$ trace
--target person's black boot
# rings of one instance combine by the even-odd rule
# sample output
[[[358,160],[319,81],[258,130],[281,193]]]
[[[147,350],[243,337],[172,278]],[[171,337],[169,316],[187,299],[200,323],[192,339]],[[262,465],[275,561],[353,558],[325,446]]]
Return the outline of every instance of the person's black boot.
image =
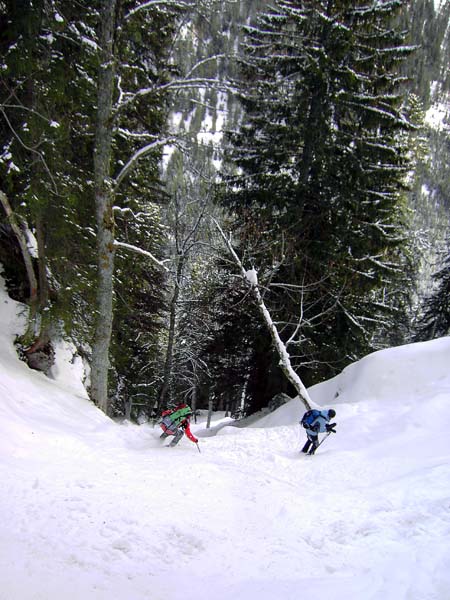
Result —
[[[312,443],[308,440],[305,444],[301,451],[303,453],[308,453],[308,450],[311,444]]]
[[[317,448],[318,448],[318,444],[313,443],[313,444],[311,448],[311,449],[308,454],[310,455],[314,455]]]

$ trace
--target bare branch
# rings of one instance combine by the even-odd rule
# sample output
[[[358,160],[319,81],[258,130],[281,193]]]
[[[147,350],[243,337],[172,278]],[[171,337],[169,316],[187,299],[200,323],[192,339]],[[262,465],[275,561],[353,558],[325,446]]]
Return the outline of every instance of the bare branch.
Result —
[[[149,139],[157,141],[159,137],[153,134],[146,132],[134,132],[129,130],[122,127],[118,127],[115,132],[121,137],[125,139],[144,140],[149,140]]]
[[[172,6],[186,8],[193,8],[196,3],[187,1],[180,0],[149,0],[129,11],[125,16],[124,19],[127,20],[142,10],[149,9],[159,5],[168,6]]]
[[[169,90],[178,90],[188,88],[196,89],[197,88],[211,88],[217,90],[233,93],[237,90],[228,83],[216,78],[206,78],[198,77],[196,78],[184,77],[179,79],[175,79],[164,84],[141,89],[134,94],[124,95],[124,99],[115,109],[116,114],[125,109],[141,98],[157,93]],[[218,55],[208,58],[209,62],[220,57],[223,55]],[[194,71],[197,65],[193,66],[190,72]],[[202,64],[207,61],[201,61]]]
[[[13,126],[10,121],[6,113],[0,104],[0,112],[2,113],[5,120],[12,133],[17,140],[23,148],[32,153],[36,154],[43,165],[53,185],[56,194],[58,190],[56,182],[46,162],[44,157],[40,151],[36,148],[31,147],[26,145]]]
[[[195,64],[193,66],[188,72],[185,76],[185,79],[190,78],[193,73],[202,66],[212,61],[215,61],[221,58],[227,57],[223,54],[218,54],[216,55],[210,56],[204,59],[199,61]]]
[[[119,186],[128,173],[134,169],[137,163],[140,159],[144,157],[156,148],[171,143],[175,143],[175,138],[167,138],[155,141],[139,149],[129,160],[119,173],[115,179],[114,182],[116,188]]]
[[[149,252],[143,249],[133,245],[122,242],[115,241],[113,245],[117,248],[122,248],[127,250],[132,251],[145,256],[151,259],[155,263],[162,268],[167,272],[170,272],[168,268],[163,264],[163,261],[160,261]]]

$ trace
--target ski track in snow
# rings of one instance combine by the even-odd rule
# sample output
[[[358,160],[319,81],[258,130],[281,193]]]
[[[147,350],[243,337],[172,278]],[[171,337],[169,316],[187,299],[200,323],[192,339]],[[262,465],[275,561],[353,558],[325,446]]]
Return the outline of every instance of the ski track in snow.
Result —
[[[59,457],[57,439],[47,454],[14,461],[15,480],[2,473],[2,481],[8,481],[2,514],[8,514],[6,539],[13,540],[22,564],[22,575],[53,580],[63,573],[66,599],[111,597],[110,581],[118,581],[117,598],[147,597],[147,586],[158,589],[156,582],[171,581],[175,564],[179,581],[187,580],[187,588],[160,590],[161,598],[206,598],[204,585],[208,582],[226,598],[246,590],[253,598],[273,598],[274,581],[283,597],[296,598],[299,580],[307,579],[330,595],[337,579],[337,598],[343,597],[342,588],[354,598],[446,598],[427,594],[428,580],[441,581],[444,590],[450,589],[444,576],[448,562],[448,539],[442,539],[442,531],[450,532],[450,499],[442,495],[439,481],[450,481],[448,459],[428,458],[406,471],[404,461],[386,456],[372,462],[358,452],[327,450],[311,458],[298,455],[298,449],[282,449],[287,440],[294,438],[293,427],[281,430],[238,431],[230,452],[230,436],[210,438],[200,457],[187,441],[177,449],[155,448],[158,442],[150,438],[149,447],[136,450],[120,448],[115,459],[108,445],[104,451],[85,451],[75,460],[63,451]],[[53,598],[62,591],[56,580],[55,596],[47,585],[45,594],[29,598]],[[46,548],[49,555],[35,555],[32,548]],[[433,556],[427,556],[430,539],[433,543]],[[406,487],[399,486],[399,478],[406,478]],[[174,457],[183,464],[174,468]],[[365,576],[352,581],[355,573]],[[89,580],[88,589],[79,586]]]

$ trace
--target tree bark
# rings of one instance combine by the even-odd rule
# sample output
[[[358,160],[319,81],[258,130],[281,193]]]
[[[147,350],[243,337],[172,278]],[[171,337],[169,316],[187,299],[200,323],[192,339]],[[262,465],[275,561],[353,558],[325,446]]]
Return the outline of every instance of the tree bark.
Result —
[[[39,286],[38,294],[39,296],[39,309],[42,311],[47,306],[49,299],[49,284],[47,274],[47,262],[45,238],[45,227],[40,210],[36,218],[36,236],[38,252],[38,264]]]
[[[177,309],[181,288],[181,282],[186,258],[184,254],[180,254],[177,266],[174,291],[170,305],[169,330],[163,379],[163,383],[159,399],[159,406],[162,407],[166,403],[171,381],[176,328],[176,317]]]
[[[50,331],[51,329],[48,316],[45,311],[49,301],[49,285],[47,273],[46,244],[45,246],[45,228],[41,211],[39,210],[36,217],[36,236],[38,256],[38,271],[39,277],[38,294],[34,319],[32,343],[25,349],[25,355],[29,367],[43,372],[47,374],[55,361],[55,354],[51,339]]]
[[[25,236],[10,205],[8,198],[4,192],[0,191],[0,200],[12,229],[16,237],[20,247],[25,266],[28,279],[29,289],[29,303],[30,309],[29,328],[33,330],[30,334],[30,342],[35,336],[36,317],[38,304],[38,283],[34,269],[32,259]]]
[[[194,423],[197,423],[197,387],[195,381],[194,381],[192,390],[191,395],[191,407],[193,412],[194,418]]]
[[[208,411],[206,427],[208,429],[210,428],[211,424],[212,415],[214,407],[214,403],[213,400],[210,399],[208,402]]]
[[[26,238],[11,207],[7,195],[0,191],[0,200],[12,229],[17,238],[24,262],[28,279],[29,289],[29,295],[28,302],[30,310],[27,330],[24,335],[20,336],[20,341],[23,346],[27,363],[30,367],[47,373],[54,362],[54,352],[50,342],[50,337],[47,324],[42,320],[42,311],[45,307],[49,298],[46,268],[45,247],[42,221],[38,218],[36,226],[36,232],[38,247],[39,284],[34,270],[33,261]]]
[[[113,281],[115,254],[113,205],[114,193],[110,174],[112,153],[113,126],[112,111],[115,80],[114,43],[116,0],[108,0],[104,5],[102,16],[100,43],[101,50],[97,97],[98,101],[96,131],[94,153],[94,177],[97,230],[97,264],[98,280],[97,284],[96,325],[92,352],[91,373],[91,398],[107,415],[109,407],[108,388],[109,353],[112,332],[113,312]]]

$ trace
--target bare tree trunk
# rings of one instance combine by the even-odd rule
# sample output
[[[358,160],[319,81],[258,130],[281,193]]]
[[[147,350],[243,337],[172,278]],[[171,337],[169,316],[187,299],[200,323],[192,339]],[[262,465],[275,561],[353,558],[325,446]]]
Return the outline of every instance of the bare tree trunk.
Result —
[[[241,397],[239,408],[240,418],[243,418],[245,414],[245,400],[246,400],[248,384],[250,376],[248,373],[245,377],[245,381],[243,387]]]
[[[184,254],[180,254],[177,266],[177,270],[175,280],[175,285],[173,295],[170,304],[169,329],[168,340],[164,369],[163,383],[159,399],[159,406],[162,407],[167,401],[172,373],[174,347],[175,341],[177,307],[181,289],[184,266],[186,258]]]
[[[47,273],[47,262],[45,240],[45,230],[41,212],[39,212],[36,218],[36,236],[38,252],[38,265],[39,285],[39,289],[38,293],[39,297],[39,307],[41,311],[47,306],[49,299],[49,287]]]
[[[131,421],[131,414],[133,403],[131,398],[126,398],[128,399],[124,400],[125,412],[125,418],[127,421]]]
[[[38,282],[34,271],[32,258],[28,246],[26,238],[22,230],[12,209],[8,199],[5,193],[0,190],[0,201],[4,209],[10,224],[19,244],[24,262],[28,279],[29,287],[29,298],[28,302],[30,307],[29,332],[30,342],[35,337],[36,331],[36,318],[38,303]]]
[[[54,352],[50,340],[48,325],[42,321],[42,311],[45,307],[49,298],[44,237],[42,220],[38,219],[36,225],[36,234],[38,245],[39,284],[34,270],[32,257],[29,250],[27,240],[19,224],[6,195],[0,191],[0,200],[12,229],[16,236],[21,250],[27,274],[30,292],[28,302],[30,309],[27,332],[19,338],[23,345],[27,363],[32,368],[47,373],[54,362]]]
[[[191,394],[191,406],[194,416],[194,423],[197,423],[197,387],[195,382],[194,382]]]
[[[97,231],[98,273],[96,313],[96,326],[92,352],[91,375],[91,398],[107,415],[109,406],[108,393],[109,352],[112,332],[113,310],[113,279],[115,258],[113,204],[114,193],[111,180],[111,162],[113,129],[112,108],[115,79],[114,44],[116,0],[108,0],[104,3],[100,39],[101,56],[98,83],[98,98],[97,119],[94,156],[94,177]]]
[[[208,405],[208,411],[206,427],[208,429],[210,428],[212,415],[214,404],[213,400],[209,400]]]
[[[34,338],[31,344],[24,350],[28,365],[32,368],[43,372],[47,374],[54,363],[55,357],[55,353],[51,340],[49,319],[45,315],[45,309],[48,304],[49,298],[49,287],[47,273],[47,267],[44,224],[41,213],[39,210],[36,219],[36,235],[38,254],[38,266],[39,280],[37,306],[35,315]]]

